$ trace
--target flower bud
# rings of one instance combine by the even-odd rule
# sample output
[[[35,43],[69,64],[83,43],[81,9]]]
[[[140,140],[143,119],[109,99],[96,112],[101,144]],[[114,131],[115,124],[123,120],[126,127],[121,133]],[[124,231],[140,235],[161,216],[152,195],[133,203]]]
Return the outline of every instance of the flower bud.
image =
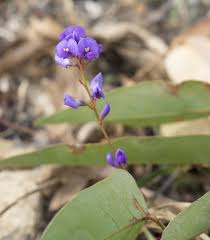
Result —
[[[101,119],[103,119],[108,115],[110,111],[110,107],[109,103],[105,103],[105,104],[100,114]]]
[[[116,152],[115,157],[116,162],[120,165],[124,165],[127,164],[127,159],[126,154],[124,150],[120,148],[118,148]]]
[[[72,108],[76,109],[80,106],[84,105],[84,102],[74,98],[67,94],[64,94],[64,105],[66,105]]]
[[[92,97],[94,99],[99,98],[97,99],[104,98],[105,98],[103,91],[103,78],[101,73],[99,73],[91,80],[90,84],[90,88]]]
[[[109,152],[106,157],[106,162],[110,165],[114,167],[121,167],[126,164],[127,164],[127,159],[126,154],[124,150],[120,148],[118,148],[115,154],[115,159],[112,154],[112,153]]]
[[[114,161],[115,161],[113,157],[112,153],[109,152],[106,157],[106,162],[110,165],[114,167]]]

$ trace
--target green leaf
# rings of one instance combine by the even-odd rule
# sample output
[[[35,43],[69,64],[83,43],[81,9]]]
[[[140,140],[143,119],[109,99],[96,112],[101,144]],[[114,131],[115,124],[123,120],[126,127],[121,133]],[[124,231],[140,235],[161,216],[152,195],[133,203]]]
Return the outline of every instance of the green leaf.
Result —
[[[108,94],[106,100],[111,104],[111,112],[106,119],[108,122],[115,123],[123,123],[129,125],[140,125],[138,126],[157,125],[167,122],[198,118],[210,115],[210,86],[201,82],[191,81],[185,82],[178,86],[169,87],[165,83],[158,81],[154,82],[144,82],[131,87],[124,87],[116,89]],[[53,115],[42,119],[37,122],[39,124],[49,124],[66,123],[79,124],[94,120],[94,114],[86,107],[81,107],[77,110],[69,109],[59,112]],[[104,101],[100,101],[98,105],[98,109],[102,109]]]
[[[209,229],[210,229],[210,191],[203,196],[193,203],[192,202],[191,206],[186,209],[176,216],[169,224],[164,231],[162,236],[162,240],[191,240],[195,238],[197,236]]]
[[[198,135],[196,136],[161,137],[128,137],[116,139],[113,142],[115,148],[122,147],[127,153],[129,163],[142,164],[175,164],[210,163],[210,136],[204,135]],[[107,144],[98,143],[96,144],[88,144],[80,147],[76,147],[65,145],[56,145],[31,153],[16,156],[0,161],[0,166],[30,166],[44,164],[54,164],[77,165],[105,165],[105,157],[110,148]]]
[[[107,239],[114,240],[135,240],[143,224],[142,219],[146,214],[143,213],[147,211],[144,199],[135,182],[131,175],[123,170],[115,170],[113,174],[108,178],[81,192],[59,212],[48,226],[43,235],[42,240],[78,240],[82,239],[89,240],[103,240]]]

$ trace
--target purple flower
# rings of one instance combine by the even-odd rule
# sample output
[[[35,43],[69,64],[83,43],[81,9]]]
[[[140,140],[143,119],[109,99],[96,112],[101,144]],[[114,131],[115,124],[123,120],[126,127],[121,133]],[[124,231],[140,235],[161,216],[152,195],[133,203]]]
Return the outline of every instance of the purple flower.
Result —
[[[127,163],[127,159],[126,154],[124,150],[120,148],[118,148],[115,155],[115,159],[116,161],[119,165],[123,165]]]
[[[67,52],[68,48],[67,50],[67,45],[68,41],[67,40],[63,40],[61,41],[57,44],[55,49],[56,51],[56,55],[61,58],[68,58],[70,55],[68,50]]]
[[[92,97],[94,99],[99,98],[97,99],[104,98],[105,98],[103,91],[103,78],[101,73],[99,73],[91,80],[90,84],[90,88]]]
[[[112,153],[109,152],[106,157],[106,162],[110,165],[114,167],[121,167],[126,164],[127,164],[127,158],[126,154],[124,150],[120,148],[118,148],[115,154],[115,159],[112,154]]]
[[[74,98],[67,94],[64,94],[64,105],[66,105],[72,108],[76,109],[80,106],[85,105],[84,102]]]
[[[82,58],[87,59],[85,60],[91,61],[99,57],[99,56],[102,51],[102,45],[97,43],[94,39],[90,37],[86,37],[81,39],[78,44],[79,52],[79,57]]]
[[[60,33],[59,40],[64,40],[64,39],[66,40],[73,39],[78,42],[82,37],[83,39],[86,35],[84,28],[80,26],[70,26],[66,28],[65,28],[63,32],[61,34]]]
[[[66,41],[68,40],[63,40],[59,42],[56,46],[56,55],[61,58],[65,59],[71,57],[76,57],[78,54],[78,49],[77,42],[75,40],[71,39],[70,40]]]
[[[66,59],[70,58],[74,58],[79,60],[84,59],[90,61],[91,61],[99,57],[99,56],[102,51],[102,45],[97,43],[93,38],[87,37],[84,28],[80,26],[70,26],[65,29],[60,35],[59,40],[60,40],[55,49],[55,62],[64,67],[67,67],[71,65]]]
[[[110,107],[109,103],[105,103],[105,104],[100,114],[101,119],[103,119],[108,115],[110,111]]]

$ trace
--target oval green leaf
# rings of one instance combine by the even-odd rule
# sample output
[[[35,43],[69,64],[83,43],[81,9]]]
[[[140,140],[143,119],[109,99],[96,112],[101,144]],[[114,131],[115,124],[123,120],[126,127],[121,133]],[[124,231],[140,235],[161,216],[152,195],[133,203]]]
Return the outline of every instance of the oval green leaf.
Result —
[[[164,231],[162,236],[162,240],[191,240],[202,233],[210,229],[210,191],[196,201],[191,204],[191,206],[186,209],[176,216],[168,225]]]
[[[113,144],[115,148],[121,147],[125,150],[128,157],[128,162],[135,164],[189,164],[210,163],[210,136],[206,135],[197,135],[195,136],[162,137],[126,137],[113,140]],[[12,157],[4,160],[0,160],[0,167],[16,166],[31,166],[45,164],[52,164],[77,165],[105,165],[105,157],[110,148],[108,144],[104,143],[98,143],[96,144],[89,144],[79,147],[64,145],[56,145],[34,152]]]
[[[135,182],[131,175],[123,170],[115,170],[113,174],[108,178],[81,192],[59,212],[48,226],[43,235],[42,240],[53,240],[57,239],[62,240],[78,240],[82,239],[89,240],[109,240],[135,240],[143,224],[142,218],[146,215],[143,213],[147,211],[144,199]]]
[[[189,81],[177,86],[171,86],[159,81],[153,82],[143,82],[131,87],[125,87],[119,88],[107,94],[106,101],[110,103],[111,107],[111,112],[106,119],[108,122],[115,123],[123,123],[129,125],[140,125],[138,126],[158,125],[162,123],[198,118],[210,115],[210,86],[201,82]],[[54,114],[48,117],[39,120],[37,124],[41,125],[46,124],[51,124],[66,123],[79,124],[94,120],[94,114],[86,107],[81,107],[75,111],[72,109],[68,109]],[[98,109],[102,109],[104,102],[99,100]]]

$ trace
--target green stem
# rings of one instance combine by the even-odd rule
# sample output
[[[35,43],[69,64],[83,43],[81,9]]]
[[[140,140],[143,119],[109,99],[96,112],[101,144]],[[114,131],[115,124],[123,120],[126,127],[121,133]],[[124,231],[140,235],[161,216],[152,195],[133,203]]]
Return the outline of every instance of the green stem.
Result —
[[[104,136],[109,144],[112,151],[113,154],[114,152],[114,148],[112,143],[104,127],[103,120],[100,116],[98,112],[96,107],[96,103],[94,99],[92,97],[88,86],[87,83],[86,79],[84,75],[84,67],[82,62],[80,62],[79,65],[79,70],[81,78],[81,80],[80,82],[84,87],[90,99],[90,103],[91,103],[89,106],[93,112],[94,112],[99,126],[104,135]]]

